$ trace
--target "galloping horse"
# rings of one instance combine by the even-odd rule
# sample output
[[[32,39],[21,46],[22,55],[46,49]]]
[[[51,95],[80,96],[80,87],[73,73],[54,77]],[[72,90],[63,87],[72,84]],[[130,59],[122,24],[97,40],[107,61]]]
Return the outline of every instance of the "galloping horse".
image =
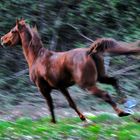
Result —
[[[25,20],[21,19],[16,21],[16,26],[10,30],[7,34],[2,37],[1,38],[2,45],[14,46],[20,44],[22,45],[23,51],[28,64],[29,68],[30,79],[35,83],[39,90],[45,98],[48,104],[52,117],[51,121],[54,123],[56,122],[55,118],[52,98],[50,93],[52,89],[56,89],[62,92],[68,101],[70,106],[76,111],[79,116],[81,120],[86,120],[85,116],[81,113],[72,99],[67,89],[70,86],[75,84],[79,85],[82,89],[86,89],[92,94],[103,99],[105,101],[110,104],[119,116],[126,116],[131,114],[125,112],[119,108],[118,108],[116,103],[112,100],[110,96],[107,92],[100,89],[95,85],[98,79],[98,70],[96,59],[96,54],[103,52],[107,50],[111,52],[111,48],[117,48],[116,45],[117,44],[113,45],[115,41],[110,39],[109,40],[105,39],[102,41],[97,40],[97,42],[95,41],[89,49],[81,49],[79,48],[64,52],[59,52],[49,51],[48,49],[44,48],[40,38],[37,31],[33,28],[26,24]]]

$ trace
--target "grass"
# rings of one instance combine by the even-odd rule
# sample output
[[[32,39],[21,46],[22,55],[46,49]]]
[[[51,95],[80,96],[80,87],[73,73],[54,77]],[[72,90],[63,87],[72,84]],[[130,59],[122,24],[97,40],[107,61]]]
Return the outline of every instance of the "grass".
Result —
[[[52,124],[49,122],[49,118],[42,118],[38,120],[34,120],[34,121],[29,118],[21,118],[13,122],[4,121],[0,120],[0,140],[63,140],[61,139],[67,140],[65,139],[74,140],[140,140],[140,123],[136,122],[133,118],[135,116],[136,118],[140,118],[140,114],[136,114],[129,117],[126,117],[120,118],[116,116],[108,114],[103,114],[93,117],[89,116],[88,118],[91,122],[90,124],[84,125],[78,117],[73,118],[59,119],[58,120],[57,124]]]

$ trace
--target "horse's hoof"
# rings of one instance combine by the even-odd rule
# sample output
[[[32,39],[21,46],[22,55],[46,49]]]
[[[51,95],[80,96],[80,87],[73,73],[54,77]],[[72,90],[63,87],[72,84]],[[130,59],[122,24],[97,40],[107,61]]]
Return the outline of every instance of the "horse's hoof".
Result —
[[[56,124],[56,120],[51,120],[50,122],[54,124]]]
[[[120,117],[132,115],[130,113],[126,112],[121,112],[117,115]]]
[[[83,121],[86,121],[86,119],[83,115],[81,117],[80,115],[80,119]]]

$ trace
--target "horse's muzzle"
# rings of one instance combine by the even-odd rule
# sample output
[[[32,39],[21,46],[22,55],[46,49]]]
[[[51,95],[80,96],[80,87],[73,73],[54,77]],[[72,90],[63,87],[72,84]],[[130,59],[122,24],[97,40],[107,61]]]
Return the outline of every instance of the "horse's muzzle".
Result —
[[[1,48],[6,48],[4,47],[10,44],[4,42],[1,36],[0,43],[0,48],[3,47]]]
[[[2,37],[0,40],[0,48],[3,48],[4,44],[3,46]]]

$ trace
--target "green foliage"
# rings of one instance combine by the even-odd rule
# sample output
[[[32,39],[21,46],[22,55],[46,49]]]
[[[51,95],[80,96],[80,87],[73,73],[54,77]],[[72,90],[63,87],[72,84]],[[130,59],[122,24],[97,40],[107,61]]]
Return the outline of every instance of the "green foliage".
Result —
[[[74,118],[60,119],[57,124],[52,124],[49,122],[49,118],[42,118],[38,120],[34,121],[29,118],[21,118],[13,122],[0,121],[0,139],[32,139],[30,140],[36,139],[40,139],[44,140],[49,139],[59,139],[57,140],[66,139],[78,139],[87,140],[92,139],[90,140],[105,139],[115,139],[124,140],[128,139],[137,140],[140,136],[139,132],[140,128],[139,124],[132,119],[135,116],[140,117],[140,115],[136,114],[138,115],[131,117],[119,118],[118,117],[107,114],[100,114],[102,115],[94,116],[95,117],[90,116],[88,117],[91,121],[91,123],[87,124],[82,124],[81,120],[78,119],[80,118]]]
[[[83,44],[78,42],[76,42],[74,46],[76,47],[74,48],[84,48],[87,47]]]

